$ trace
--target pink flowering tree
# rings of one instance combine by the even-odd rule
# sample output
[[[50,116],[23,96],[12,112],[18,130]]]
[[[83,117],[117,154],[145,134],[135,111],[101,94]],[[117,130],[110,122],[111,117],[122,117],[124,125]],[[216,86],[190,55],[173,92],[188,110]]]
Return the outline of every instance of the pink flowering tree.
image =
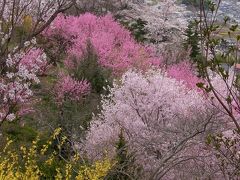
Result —
[[[199,177],[207,177],[211,170],[207,169],[208,165],[212,166],[214,162],[214,158],[206,149],[204,137],[209,133],[213,132],[218,125],[214,123],[214,119],[219,115],[219,111],[213,106],[208,101],[203,94],[194,89],[187,88],[186,84],[169,77],[165,73],[158,71],[149,71],[144,74],[133,71],[129,71],[122,75],[120,82],[116,81],[110,90],[111,94],[102,99],[102,112],[96,116],[92,122],[84,144],[84,148],[87,154],[90,159],[98,159],[104,156],[106,152],[111,157],[115,157],[115,145],[118,140],[118,136],[122,130],[128,143],[129,150],[135,155],[137,163],[143,166],[146,177],[150,177],[153,179],[158,179],[163,178],[167,179],[179,177],[180,175],[186,179],[194,176]]]
[[[59,138],[63,135],[68,138],[64,143],[64,147],[58,150],[60,155],[66,158],[71,157],[71,153],[75,150],[74,145],[75,141],[73,137],[76,135],[76,128],[78,131],[80,126],[81,127],[84,122],[79,122],[78,117],[73,118],[78,110],[75,106],[81,106],[84,101],[86,96],[91,92],[91,86],[89,82],[85,80],[78,80],[62,72],[58,76],[57,81],[53,88],[52,100],[56,106],[57,111],[54,118],[54,122],[46,122],[52,125],[52,124],[57,123],[56,126],[61,127],[62,131]],[[82,114],[77,114],[82,117]],[[80,131],[77,135],[81,134]]]
[[[156,57],[153,49],[142,45],[137,43],[131,36],[130,32],[122,27],[119,23],[116,22],[111,15],[108,15],[100,17],[87,13],[78,17],[70,16],[59,15],[50,27],[50,28],[45,31],[44,35],[51,38],[54,37],[59,36],[63,37],[66,41],[70,41],[70,44],[66,51],[67,51],[67,56],[64,62],[65,66],[69,69],[73,69],[80,64],[83,55],[87,47],[88,41],[92,45],[98,58],[98,62],[101,66],[110,70],[117,75],[122,73],[128,69],[134,67],[145,70],[146,69],[153,65],[159,65],[161,61],[160,59]]]

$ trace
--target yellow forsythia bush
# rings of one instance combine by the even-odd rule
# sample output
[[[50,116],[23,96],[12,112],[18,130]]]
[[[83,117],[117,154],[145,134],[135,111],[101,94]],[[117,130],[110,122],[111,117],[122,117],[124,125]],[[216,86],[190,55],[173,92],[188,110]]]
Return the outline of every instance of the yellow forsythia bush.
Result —
[[[8,140],[6,145],[4,149],[0,153],[0,180],[38,180],[41,178],[45,178],[47,177],[42,170],[38,162],[40,158],[45,157],[44,165],[49,166],[49,167],[55,163],[53,162],[60,159],[56,151],[46,154],[53,141],[60,133],[61,129],[57,129],[47,143],[43,145],[39,148],[38,146],[39,138],[32,142],[31,148],[23,147],[25,146],[20,147],[20,152],[8,150],[13,142],[12,140]],[[72,179],[83,180],[100,180],[104,178],[113,165],[110,160],[106,159],[102,161],[98,161],[91,165],[86,165],[79,163],[79,156],[80,155],[76,154],[70,161],[62,160],[61,166],[54,166],[54,172],[55,174],[54,179],[59,180],[68,180]],[[66,139],[64,136],[59,143],[58,148],[62,145]]]
[[[95,164],[91,166],[83,166],[79,172],[77,177],[75,178],[78,180],[97,180],[102,179],[106,176],[108,171],[111,169],[112,165],[110,161],[109,160],[105,160],[101,162],[95,162]]]

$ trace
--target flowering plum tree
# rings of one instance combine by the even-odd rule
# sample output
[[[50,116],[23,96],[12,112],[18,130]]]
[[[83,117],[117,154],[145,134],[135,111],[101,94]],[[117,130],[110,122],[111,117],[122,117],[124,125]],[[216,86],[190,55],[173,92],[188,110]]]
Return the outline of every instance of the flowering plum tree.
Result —
[[[134,67],[142,69],[145,69],[153,65],[159,65],[161,60],[155,56],[154,49],[137,43],[131,36],[130,32],[122,27],[120,24],[115,21],[112,16],[108,14],[108,15],[100,17],[87,13],[78,17],[70,16],[59,15],[55,20],[52,25],[44,34],[48,37],[61,36],[71,43],[67,49],[67,57],[64,62],[67,68],[71,69],[76,67],[81,61],[81,59],[87,47],[88,41],[92,45],[98,57],[98,61],[100,65],[111,70],[114,74],[118,74],[123,72],[129,68]]]
[[[112,89],[110,89],[111,94],[102,100],[102,113],[95,117],[88,132],[84,146],[87,154],[91,159],[100,158],[104,154],[105,150],[112,156],[114,155],[114,144],[116,143],[118,135],[122,129],[128,142],[128,146],[131,152],[135,153],[138,164],[142,165],[146,173],[154,179],[159,179],[165,177],[171,178],[172,174],[175,178],[182,173],[186,175],[185,178],[193,177],[192,175],[186,176],[190,171],[194,171],[192,167],[187,170],[185,162],[190,163],[195,162],[195,167],[200,167],[200,162],[205,161],[204,138],[204,133],[214,130],[213,120],[217,117],[218,112],[207,100],[203,95],[196,90],[187,88],[186,84],[169,77],[165,73],[158,71],[149,71],[145,74],[132,71],[128,71],[122,77],[121,82],[115,82]],[[181,169],[185,167],[185,174]],[[175,173],[167,174],[171,171]]]

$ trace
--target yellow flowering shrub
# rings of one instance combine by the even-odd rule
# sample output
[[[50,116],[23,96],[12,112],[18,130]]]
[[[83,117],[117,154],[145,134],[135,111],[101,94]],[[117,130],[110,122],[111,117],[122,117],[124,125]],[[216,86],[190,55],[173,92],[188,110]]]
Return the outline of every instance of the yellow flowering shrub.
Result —
[[[6,179],[7,180],[37,180],[43,178],[47,179],[48,177],[43,167],[45,166],[48,169],[53,169],[53,178],[57,180],[68,180],[72,179],[83,180],[100,180],[104,178],[107,174],[110,169],[111,169],[112,165],[111,161],[107,159],[102,161],[98,161],[91,165],[87,165],[81,164],[79,160],[80,156],[76,154],[69,160],[64,159],[59,161],[60,158],[57,151],[51,151],[51,153],[48,152],[49,148],[60,133],[62,129],[57,129],[47,142],[39,147],[39,143],[40,139],[38,138],[32,142],[31,147],[20,146],[19,151],[15,150],[9,150],[9,148],[14,142],[11,140],[7,140],[5,147],[0,154],[0,180]],[[66,137],[62,137],[57,147],[59,148],[63,145],[66,140]],[[44,158],[44,161],[41,160]]]
[[[6,146],[1,154],[0,169],[0,180],[5,179],[20,180],[18,179],[25,180],[38,180],[41,175],[41,173],[37,165],[36,160],[36,145],[37,141],[33,141],[32,147],[27,151],[25,147],[20,148],[23,154],[22,158],[26,161],[25,162],[22,166],[20,166],[21,158],[16,152],[8,151],[7,150],[7,149],[13,141],[9,140]]]
[[[95,164],[91,166],[83,166],[79,172],[77,177],[75,178],[78,180],[98,180],[102,179],[106,176],[108,172],[111,168],[112,167],[112,163],[107,159],[101,162],[95,162]]]

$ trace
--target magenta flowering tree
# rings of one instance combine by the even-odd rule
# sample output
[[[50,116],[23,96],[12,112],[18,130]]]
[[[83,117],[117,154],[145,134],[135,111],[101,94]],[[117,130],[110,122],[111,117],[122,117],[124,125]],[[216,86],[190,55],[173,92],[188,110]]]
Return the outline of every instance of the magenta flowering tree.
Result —
[[[64,102],[64,101],[68,99],[73,101],[77,101],[81,100],[82,97],[86,95],[90,92],[91,88],[90,84],[85,80],[79,81],[74,79],[68,75],[63,75],[62,73],[59,77],[59,80],[55,86],[56,99],[60,104]]]
[[[78,17],[70,16],[65,16],[62,14],[58,16],[50,27],[50,28],[45,31],[44,35],[51,38],[60,36],[70,43],[67,49],[67,57],[64,62],[64,63],[68,69],[76,68],[76,66],[80,64],[83,55],[86,50],[88,42],[92,45],[98,57],[98,62],[101,66],[111,70],[115,74],[119,74],[127,70],[127,69],[135,67],[141,69],[146,69],[153,65],[159,66],[161,59],[156,57],[155,54],[154,49],[137,43],[131,36],[130,32],[122,27],[120,24],[115,21],[112,16],[108,14],[108,15],[100,17],[87,13]]]
[[[115,82],[113,86],[110,90],[111,94],[102,99],[102,110],[100,114],[96,116],[91,124],[84,146],[87,154],[90,159],[97,159],[103,157],[106,151],[110,157],[114,157],[115,153],[115,147],[120,131],[123,130],[130,151],[134,153],[138,164],[143,166],[146,176],[155,179],[165,178],[167,179],[181,176],[186,179],[195,176],[200,177],[207,177],[211,170],[205,168],[212,163],[214,158],[206,149],[204,138],[206,134],[215,130],[216,124],[214,126],[214,121],[219,113],[217,109],[209,103],[205,96],[194,88],[190,90],[184,83],[169,77],[165,73],[158,71],[149,71],[144,74],[132,71],[128,71],[122,77],[121,82]]]
[[[76,110],[75,106],[81,102],[83,102],[84,99],[86,95],[88,95],[91,91],[91,86],[89,82],[85,80],[78,80],[70,76],[60,72],[57,82],[54,87],[54,95],[53,95],[55,103],[57,104],[57,126],[62,128],[62,132],[67,138],[66,142],[64,144],[64,148],[63,148],[59,151],[61,155],[70,157],[72,152],[75,151],[74,144],[75,144],[74,135],[76,135],[76,129],[80,130],[78,128],[78,127],[82,127],[80,122],[74,122],[79,120],[78,119],[76,120],[72,118],[73,115]],[[81,133],[80,131],[79,134]]]

